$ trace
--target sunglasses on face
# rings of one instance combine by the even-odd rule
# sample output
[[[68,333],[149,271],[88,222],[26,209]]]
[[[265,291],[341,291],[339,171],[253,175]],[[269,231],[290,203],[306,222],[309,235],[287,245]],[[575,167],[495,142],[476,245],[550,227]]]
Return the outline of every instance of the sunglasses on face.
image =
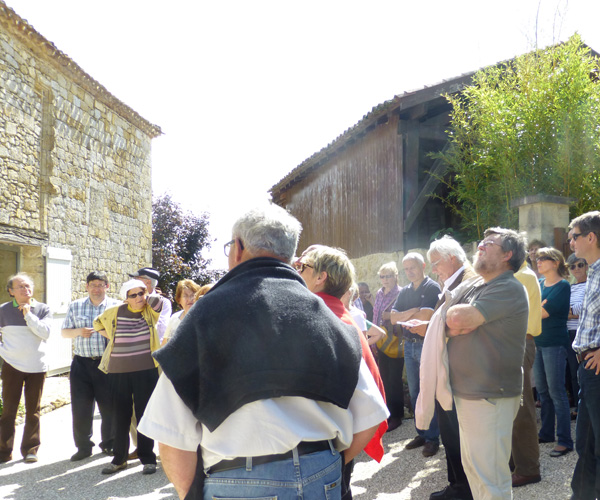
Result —
[[[302,274],[306,268],[312,268],[314,267],[306,263],[300,262],[296,262],[294,265],[295,268],[299,274]]]
[[[547,261],[553,261],[554,263],[554,259],[550,258],[551,257],[543,256],[545,257],[540,257],[536,258],[537,263],[538,262]]]
[[[569,269],[571,270],[575,270],[577,268],[581,269],[582,268],[586,267],[586,264],[581,262],[580,263],[574,264],[569,265]]]
[[[143,291],[136,293],[132,294],[128,294],[127,297],[127,298],[132,299],[137,297],[141,297],[145,295],[146,292],[144,291]]]

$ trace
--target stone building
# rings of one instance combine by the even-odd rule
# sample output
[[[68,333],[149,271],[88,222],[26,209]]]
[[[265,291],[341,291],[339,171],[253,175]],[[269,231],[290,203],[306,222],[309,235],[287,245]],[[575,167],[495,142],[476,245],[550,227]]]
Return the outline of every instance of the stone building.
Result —
[[[0,0],[0,283],[5,283],[7,276],[21,270],[30,273],[35,279],[35,298],[48,303],[52,308],[56,324],[51,339],[52,348],[64,352],[70,362],[70,343],[61,343],[59,330],[68,302],[84,294],[85,277],[90,270],[97,269],[107,272],[115,293],[128,272],[151,263],[151,140],[161,134],[161,130],[112,95],[73,61]],[[52,363],[57,371],[65,360]],[[2,303],[9,295],[3,289]]]

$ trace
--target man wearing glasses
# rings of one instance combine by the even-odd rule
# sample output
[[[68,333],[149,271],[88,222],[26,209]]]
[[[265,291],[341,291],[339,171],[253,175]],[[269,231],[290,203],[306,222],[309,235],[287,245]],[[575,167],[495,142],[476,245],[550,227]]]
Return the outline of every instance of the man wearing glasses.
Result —
[[[529,311],[527,294],[523,286],[514,276],[524,261],[526,253],[524,237],[515,231],[501,228],[487,229],[474,258],[474,269],[484,279],[468,291],[457,304],[447,309],[446,326],[450,382],[458,415],[462,461],[474,498],[511,500],[512,496],[512,480],[509,465],[513,421],[518,411],[523,387],[522,370]]]
[[[96,402],[102,418],[101,429],[101,441],[99,446],[104,453],[112,455],[113,442],[111,402],[107,375],[98,369],[99,364],[106,346],[106,339],[93,329],[93,320],[108,308],[119,305],[119,301],[105,296],[110,284],[104,272],[93,271],[86,278],[86,290],[89,296],[73,301],[69,306],[61,331],[63,337],[73,339],[74,354],[71,366],[70,376],[71,401],[73,425],[73,435],[77,452],[71,457],[71,461],[78,461],[91,456],[94,444],[91,440],[93,428],[93,418]]]
[[[587,284],[577,333],[572,345],[579,362],[578,375],[580,388],[576,432],[576,449],[578,457],[571,484],[573,492],[572,500],[584,500],[600,498],[600,212],[594,211],[582,215],[572,220],[569,226],[570,232],[570,244],[577,257],[586,260],[589,266]]]
[[[33,299],[34,285],[32,280],[26,273],[19,273],[8,278],[7,289],[13,300],[0,306],[0,331],[2,338],[0,345],[0,355],[4,360],[1,373],[3,410],[0,420],[0,464],[12,460],[13,443],[15,432],[15,421],[24,386],[25,394],[26,419],[20,451],[26,463],[34,463],[38,461],[37,454],[40,444],[40,404],[47,369],[46,356],[46,342],[49,337],[52,316],[48,306]]]
[[[289,265],[295,253],[301,228],[300,223],[283,209],[275,205],[267,205],[249,211],[237,220],[232,229],[233,240],[227,245],[229,272],[190,311],[178,328],[177,334],[154,355],[164,371],[139,426],[140,431],[158,440],[164,469],[181,498],[288,498],[295,491],[298,498],[340,498],[342,461],[348,462],[364,448],[386,416],[385,405],[373,378],[361,356],[361,348],[356,328],[342,323],[322,300],[308,290],[300,275]]]

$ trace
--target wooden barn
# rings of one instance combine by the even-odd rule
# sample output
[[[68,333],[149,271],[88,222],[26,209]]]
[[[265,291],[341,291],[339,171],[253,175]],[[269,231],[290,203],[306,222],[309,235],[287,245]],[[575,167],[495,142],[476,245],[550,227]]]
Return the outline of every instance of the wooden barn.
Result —
[[[430,157],[430,153],[442,150],[447,143],[450,106],[444,95],[458,92],[470,83],[474,72],[418,90],[405,93],[375,107],[359,122],[326,147],[309,158],[291,172],[270,190],[274,202],[286,208],[302,222],[304,228],[299,248],[305,248],[314,242],[344,248],[352,259],[376,253],[403,252],[412,248],[428,248],[431,236],[438,230],[458,225],[454,217],[432,193],[444,195],[444,186],[437,179],[444,174],[444,166]]]

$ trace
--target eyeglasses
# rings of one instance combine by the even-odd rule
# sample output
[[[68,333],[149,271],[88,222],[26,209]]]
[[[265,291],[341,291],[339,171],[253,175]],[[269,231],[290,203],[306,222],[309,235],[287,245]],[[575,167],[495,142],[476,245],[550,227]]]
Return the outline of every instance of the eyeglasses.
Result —
[[[314,267],[313,266],[306,263],[300,262],[299,261],[293,264],[298,273],[301,274],[303,273],[306,268],[309,268],[314,269]]]
[[[581,269],[582,268],[586,267],[587,264],[582,262],[578,262],[580,263],[574,264],[569,265],[569,269],[571,270],[575,270],[577,268]]]
[[[491,240],[484,240],[480,242],[479,241],[478,248],[486,248],[490,246],[497,245],[501,247],[502,246],[501,244]]]
[[[585,232],[587,233],[572,233],[572,237],[567,240],[571,243],[576,241],[578,237],[583,236],[585,236],[589,234],[589,232]]]
[[[551,261],[555,262],[555,260],[550,257],[544,256],[543,257],[539,257],[535,259],[537,263],[538,262],[547,261]]]
[[[15,287],[10,288],[12,289],[15,290],[30,290],[33,288],[32,285],[26,284],[24,285],[19,286]]]
[[[390,279],[395,277],[395,275],[393,274],[388,274],[386,275],[379,275],[380,279]]]
[[[88,287],[94,289],[102,289],[107,287],[107,285],[105,284],[88,284]]]
[[[141,297],[145,295],[147,293],[144,291],[139,292],[134,294],[128,294],[126,298],[133,299],[137,297]]]
[[[431,262],[431,267],[432,269],[438,265],[443,259],[441,258],[436,261],[432,263]]]
[[[235,244],[236,238],[235,238],[225,244],[224,245],[224,253],[228,258],[231,248],[232,245]],[[242,251],[244,250],[244,246],[242,242],[239,238],[237,238],[239,242],[241,252]]]

